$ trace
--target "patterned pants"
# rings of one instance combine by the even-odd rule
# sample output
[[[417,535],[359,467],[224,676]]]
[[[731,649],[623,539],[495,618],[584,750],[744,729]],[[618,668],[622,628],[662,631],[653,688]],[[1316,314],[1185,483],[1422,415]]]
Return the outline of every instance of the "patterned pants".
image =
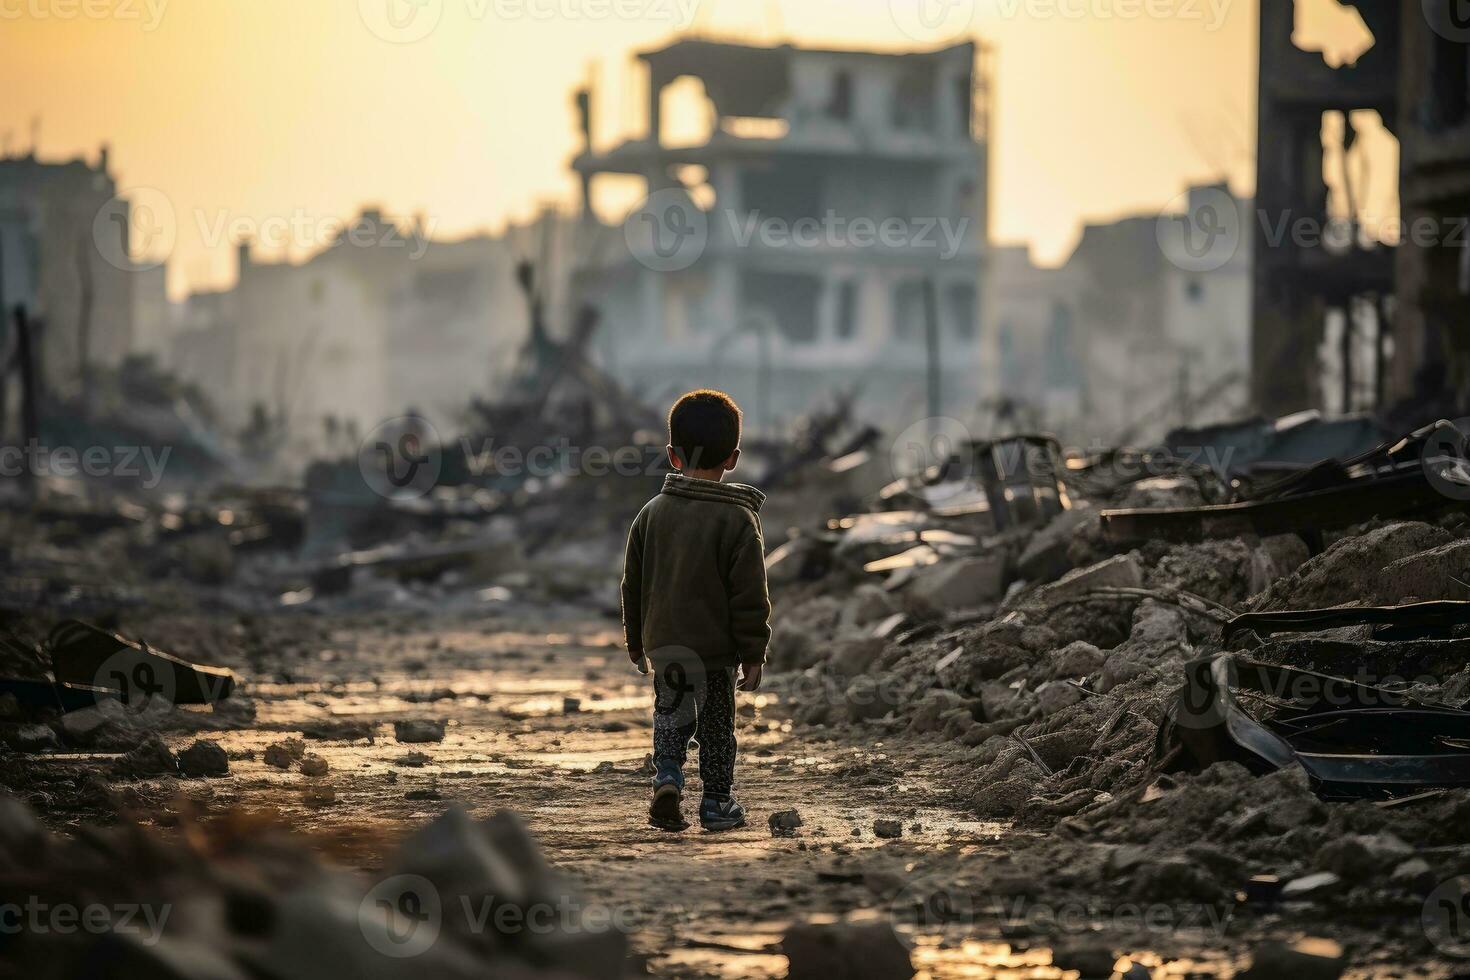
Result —
[[[691,738],[698,741],[700,774],[705,796],[727,798],[732,791],[737,747],[735,732],[735,668],[704,670],[699,664],[687,662],[660,665],[655,672],[654,750],[655,785],[674,782],[682,789],[684,784],[683,771]]]

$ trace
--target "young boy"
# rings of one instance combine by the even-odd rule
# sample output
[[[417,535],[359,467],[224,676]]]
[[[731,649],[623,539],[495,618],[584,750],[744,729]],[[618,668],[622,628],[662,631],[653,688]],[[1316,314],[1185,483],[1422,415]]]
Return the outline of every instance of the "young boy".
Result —
[[[769,603],[759,511],[765,496],[752,487],[720,481],[738,462],[742,412],[725,393],[700,389],[682,396],[669,412],[667,457],[674,470],[665,480],[661,493],[644,506],[632,525],[627,544],[621,595],[626,644],[633,663],[646,672],[645,655],[655,671],[654,776],[649,822],[662,829],[681,830],[687,827],[682,814],[683,769],[691,737],[697,739],[703,795],[698,814],[704,829],[718,832],[745,825],[745,811],[732,797],[736,751],[734,718],[737,671],[741,691],[755,691],[760,684],[769,636]]]

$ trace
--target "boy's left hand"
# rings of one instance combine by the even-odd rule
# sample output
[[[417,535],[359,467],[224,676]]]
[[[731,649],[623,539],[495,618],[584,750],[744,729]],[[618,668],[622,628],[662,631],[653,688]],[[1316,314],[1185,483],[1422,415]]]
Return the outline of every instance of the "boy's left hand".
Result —
[[[754,692],[759,688],[763,673],[763,664],[745,664],[741,666],[742,677],[737,689],[746,692]]]

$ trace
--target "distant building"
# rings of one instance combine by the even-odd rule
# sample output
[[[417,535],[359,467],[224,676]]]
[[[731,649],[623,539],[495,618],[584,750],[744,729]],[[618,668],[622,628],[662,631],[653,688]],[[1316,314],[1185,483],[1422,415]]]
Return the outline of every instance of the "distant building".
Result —
[[[503,236],[477,236],[458,241],[430,240],[414,229],[401,228],[377,210],[366,210],[329,245],[302,263],[256,261],[247,242],[239,245],[239,278],[232,289],[191,294],[184,302],[169,363],[181,374],[202,384],[218,402],[222,416],[232,428],[244,427],[259,408],[282,432],[288,448],[303,464],[310,455],[334,448],[330,432],[366,434],[384,420],[410,412],[425,416],[446,438],[456,433],[461,414],[472,398],[492,398],[506,381],[527,336],[527,306],[515,279],[515,228]]]
[[[116,365],[131,350],[139,311],[150,318],[165,310],[161,271],[136,267],[129,255],[129,202],[119,198],[104,146],[95,165],[79,159],[61,163],[44,162],[33,155],[0,158],[0,301],[7,310],[21,303],[42,323],[38,350],[44,382],[49,391],[65,397],[78,394],[87,365]],[[9,332],[9,313],[0,326],[0,337]]]
[[[1250,202],[1232,197],[1223,185],[1190,188],[1188,211],[1179,216],[1150,214],[1086,226],[1074,251],[1059,269],[1035,267],[1025,246],[992,247],[987,287],[986,334],[981,363],[993,368],[996,392],[1021,424],[1056,431],[1071,440],[1147,440],[1179,424],[1204,424],[1236,416],[1246,409],[1250,345],[1251,241],[1239,232],[1252,220]],[[1191,252],[1187,235],[1205,208],[1233,208],[1226,227],[1232,236],[1216,253]]]
[[[661,401],[692,385],[728,388],[745,405],[751,425],[777,428],[837,388],[860,388],[859,409],[870,418],[911,419],[925,411],[930,322],[935,328],[944,412],[968,417],[979,394],[980,274],[987,232],[988,51],[969,43],[934,51],[896,53],[757,46],[688,38],[639,56],[649,76],[648,133],[600,152],[589,145],[572,164],[583,179],[587,236],[598,243],[574,283],[577,292],[604,313],[594,348],[604,368],[652,401]],[[665,90],[684,77],[702,83],[709,126],[704,138],[682,146],[666,136],[663,125]],[[638,178],[650,198],[621,228],[600,224],[592,206],[601,177]]]

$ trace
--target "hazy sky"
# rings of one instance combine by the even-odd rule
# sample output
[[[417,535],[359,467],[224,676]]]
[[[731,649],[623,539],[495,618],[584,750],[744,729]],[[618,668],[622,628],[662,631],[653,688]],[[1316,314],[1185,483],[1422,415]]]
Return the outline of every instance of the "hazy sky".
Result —
[[[993,229],[999,241],[1031,241],[1043,260],[1064,257],[1082,221],[1163,206],[1191,181],[1228,177],[1238,192],[1252,191],[1256,0],[0,0],[0,129],[13,153],[29,148],[32,117],[39,116],[43,158],[93,157],[106,140],[121,184],[161,191],[174,211],[177,235],[170,262],[170,292],[232,281],[234,233],[254,227],[298,256],[366,203],[400,217],[423,213],[439,236],[491,229],[531,214],[539,202],[576,200],[566,164],[578,144],[570,93],[584,78],[598,78],[599,135],[605,144],[643,121],[642,92],[632,84],[632,52],[662,43],[684,27],[754,40],[887,48],[938,44],[962,29],[995,45],[996,105],[993,151]],[[1351,53],[1363,35],[1354,15],[1329,0],[1310,0],[1298,30]]]

